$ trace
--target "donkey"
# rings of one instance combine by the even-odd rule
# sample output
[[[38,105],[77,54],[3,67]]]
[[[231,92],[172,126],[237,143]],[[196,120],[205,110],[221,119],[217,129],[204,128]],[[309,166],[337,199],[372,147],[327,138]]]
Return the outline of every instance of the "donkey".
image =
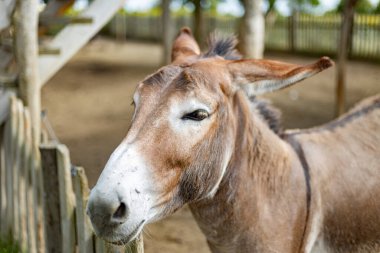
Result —
[[[320,127],[303,130],[281,131],[277,124],[276,113],[271,107],[255,98],[256,95],[284,88],[311,76],[333,65],[331,60],[325,56],[312,65],[302,66],[267,60],[242,60],[235,49],[236,40],[232,38],[211,39],[209,51],[202,54],[189,29],[183,28],[174,42],[172,54],[172,63],[149,76],[139,84],[133,97],[135,108],[131,126],[127,135],[111,156],[89,198],[88,213],[96,234],[111,243],[124,244],[136,238],[146,224],[162,219],[188,204],[213,253],[236,252],[248,253],[259,252],[278,252],[285,253],[306,252],[380,252],[380,95],[367,99],[339,119]]]

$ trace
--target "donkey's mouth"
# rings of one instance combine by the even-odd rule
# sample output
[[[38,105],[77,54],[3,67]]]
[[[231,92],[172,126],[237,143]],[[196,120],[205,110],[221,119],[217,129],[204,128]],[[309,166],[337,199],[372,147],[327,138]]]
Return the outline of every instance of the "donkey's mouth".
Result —
[[[129,235],[122,239],[118,241],[107,241],[110,243],[116,245],[123,245],[127,244],[136,238],[140,233],[144,225],[146,220],[142,220],[132,231]]]

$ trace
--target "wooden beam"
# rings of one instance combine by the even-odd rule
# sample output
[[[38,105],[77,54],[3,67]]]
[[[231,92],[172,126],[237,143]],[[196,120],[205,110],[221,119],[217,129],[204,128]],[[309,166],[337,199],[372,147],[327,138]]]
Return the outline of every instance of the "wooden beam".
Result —
[[[42,47],[39,47],[39,55],[59,55],[61,51],[59,48]]]
[[[93,18],[89,17],[81,16],[72,16],[74,17],[68,16],[61,17],[53,16],[40,16],[39,21],[40,24],[44,26],[59,25],[78,24],[92,24],[93,22]]]
[[[39,69],[41,84],[42,87],[64,64],[88,42],[112,17],[117,12],[124,2],[124,0],[110,0],[106,1],[102,0],[95,0],[87,9],[83,11],[82,15],[93,19],[93,23],[90,25],[68,25],[47,45],[52,48],[60,48],[62,53],[58,56],[52,56],[46,55],[40,56],[39,63]]]

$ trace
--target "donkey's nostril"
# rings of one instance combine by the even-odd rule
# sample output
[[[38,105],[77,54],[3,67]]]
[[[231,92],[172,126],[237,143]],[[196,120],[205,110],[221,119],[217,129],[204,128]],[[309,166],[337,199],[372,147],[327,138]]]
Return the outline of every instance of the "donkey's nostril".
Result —
[[[113,220],[120,222],[124,222],[126,220],[127,216],[127,205],[126,207],[125,203],[121,202],[119,206],[112,216]]]

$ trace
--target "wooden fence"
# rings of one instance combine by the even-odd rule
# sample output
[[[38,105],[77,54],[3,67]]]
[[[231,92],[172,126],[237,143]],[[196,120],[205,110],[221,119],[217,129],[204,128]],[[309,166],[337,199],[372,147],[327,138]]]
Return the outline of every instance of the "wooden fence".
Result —
[[[70,161],[69,152],[65,145],[47,141],[41,144],[39,150],[33,147],[32,134],[29,111],[15,95],[9,92],[0,91],[0,237],[7,240],[11,238],[16,241],[22,252],[72,253],[76,252],[83,253],[121,252],[136,253],[143,253],[143,247],[142,236],[129,245],[120,247],[107,244],[94,236],[87,216],[85,212],[89,191],[87,180],[84,169],[80,167],[72,166]]]
[[[305,14],[298,14],[291,17],[268,17],[266,20],[266,27],[265,44],[266,50],[273,50],[305,54],[321,54],[336,55],[339,39],[342,19],[340,14],[330,14],[322,16],[317,16]],[[380,15],[374,15],[356,14],[354,18],[354,24],[352,28],[352,35],[350,49],[350,57],[374,60],[380,60]],[[121,14],[118,14],[111,22],[108,27],[108,31],[119,38],[124,37],[132,39],[161,41],[162,31],[161,17],[145,17]],[[206,35],[215,30],[217,30],[222,33],[229,34],[236,34],[239,30],[239,19],[232,17],[205,17],[205,29]],[[176,32],[183,26],[187,26],[192,27],[192,17],[188,16],[173,17],[173,25]]]
[[[44,246],[44,241],[40,233],[42,226],[41,215],[42,211],[40,199],[39,175],[39,152],[33,147],[30,115],[28,110],[22,104],[11,92],[0,92],[0,124],[1,128],[0,137],[0,206],[0,234],[2,238],[7,240],[11,239],[17,241],[20,247],[23,251],[34,252],[39,252]]]

